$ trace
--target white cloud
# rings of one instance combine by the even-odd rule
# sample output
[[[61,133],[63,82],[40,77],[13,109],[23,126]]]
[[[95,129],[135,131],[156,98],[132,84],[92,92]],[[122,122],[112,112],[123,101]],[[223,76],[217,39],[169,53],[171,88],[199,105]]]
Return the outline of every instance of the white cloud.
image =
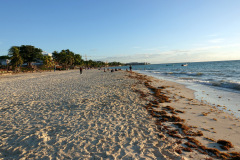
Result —
[[[224,39],[222,38],[218,38],[214,39],[208,40],[209,43],[220,43],[224,41]]]
[[[139,62],[160,63],[166,63],[187,62],[193,62],[206,61],[227,60],[234,60],[240,59],[240,44],[236,43],[235,44],[219,45],[215,45],[199,47],[188,49],[179,49],[163,51],[147,50],[134,54],[123,54],[116,56],[108,57],[104,59],[104,61],[108,60],[109,62],[112,61],[117,61],[125,63],[130,62]]]
[[[148,49],[140,48],[142,49],[137,50],[137,53],[133,54],[129,51],[129,53],[120,54],[109,57],[102,57],[98,60],[105,61],[109,61],[107,62],[116,61],[125,63],[132,62],[148,62],[153,64],[156,63],[162,63],[193,62],[207,61],[228,60],[240,60],[240,43],[235,43],[221,44],[215,42],[217,42],[224,41],[224,39],[215,39],[210,42],[214,42],[216,43],[209,43],[204,45],[198,46],[193,47],[195,48],[177,49],[169,49],[168,51],[166,47],[164,50],[159,47],[152,48]]]

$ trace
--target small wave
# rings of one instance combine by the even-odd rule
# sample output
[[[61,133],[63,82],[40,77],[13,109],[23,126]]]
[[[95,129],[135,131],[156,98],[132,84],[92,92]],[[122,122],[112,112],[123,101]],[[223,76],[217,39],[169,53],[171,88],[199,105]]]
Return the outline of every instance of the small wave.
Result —
[[[168,75],[169,74],[178,76],[176,75],[183,75],[187,73],[183,73],[173,72],[166,72],[162,74]]]
[[[199,72],[195,75],[200,76],[204,75],[202,74],[204,73]]]
[[[221,87],[228,88],[236,90],[240,90],[240,83],[232,82],[221,82],[220,85]]]
[[[186,75],[191,76],[202,76],[204,74],[201,72],[197,72],[199,73],[186,73]]]
[[[152,73],[157,74],[162,73],[158,71],[153,71]]]
[[[206,81],[200,80],[196,80],[194,81],[202,84],[209,85],[211,85],[212,86],[224,88],[236,90],[240,91],[240,82],[224,81],[223,80],[219,81]]]
[[[186,77],[182,77],[179,79],[186,80],[192,80],[193,82],[194,78]]]
[[[174,75],[178,77],[183,76],[201,76],[205,75],[201,72],[196,73],[188,72],[167,72],[163,74],[169,75],[168,74]]]

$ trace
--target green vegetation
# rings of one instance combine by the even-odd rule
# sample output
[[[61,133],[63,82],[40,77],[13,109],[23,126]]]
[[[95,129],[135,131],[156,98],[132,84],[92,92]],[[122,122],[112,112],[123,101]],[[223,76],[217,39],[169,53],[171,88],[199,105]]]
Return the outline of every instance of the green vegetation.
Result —
[[[16,70],[14,71],[18,71],[19,67],[23,64],[23,60],[21,56],[20,57],[20,53],[19,48],[15,47],[12,47],[11,49],[11,53],[12,57],[10,58],[11,60],[10,64],[14,67],[12,68]]]
[[[0,59],[10,59],[10,57],[8,56],[0,56]]]
[[[53,57],[53,60],[58,64],[64,66],[64,68],[70,68],[68,67],[75,65],[73,66],[78,65],[83,65],[83,61],[81,55],[77,54],[76,54],[68,49],[67,50],[63,50],[60,52],[55,51],[52,53]]]
[[[44,66],[40,68],[43,70],[47,70],[53,68],[55,64],[53,60],[52,61],[52,57],[47,55],[43,55],[42,58]]]
[[[111,66],[115,66],[124,65],[122,63],[118,62],[109,62],[108,65]]]
[[[104,67],[111,66],[116,66],[123,65],[119,62],[111,62],[107,63],[100,61],[87,60],[85,61],[83,60],[81,55],[80,54],[76,54],[68,49],[64,50],[61,50],[61,52],[55,51],[52,54],[52,56],[41,54],[43,53],[42,49],[29,45],[23,45],[19,46],[12,46],[9,50],[9,51],[8,55],[0,56],[0,59],[6,60],[5,59],[11,60],[11,62],[6,66],[0,66],[0,68],[7,68],[7,72],[9,69],[17,72],[21,70],[22,71],[33,71],[34,69],[47,70],[53,70],[55,66],[59,66],[56,68],[61,68],[61,70],[72,69],[74,69],[77,65],[78,67],[80,66],[90,68]],[[38,66],[34,65],[33,62],[38,62]],[[23,66],[25,65],[26,67]]]
[[[28,45],[24,45],[20,46],[14,46],[9,49],[9,54],[8,54],[11,58],[11,60],[13,56],[14,57],[13,51],[14,52],[16,47],[17,48],[19,49],[19,54],[23,60],[23,62],[28,64],[29,68],[30,67],[32,62],[36,61],[37,59],[41,59],[42,57],[42,50],[39,48],[35,48],[34,46]]]

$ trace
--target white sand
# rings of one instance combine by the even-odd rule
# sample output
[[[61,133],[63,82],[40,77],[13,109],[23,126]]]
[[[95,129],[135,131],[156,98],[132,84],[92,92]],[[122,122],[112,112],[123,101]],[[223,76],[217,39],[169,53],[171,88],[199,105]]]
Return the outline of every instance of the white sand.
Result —
[[[113,73],[96,70],[83,71],[81,76],[78,70],[73,71],[64,71],[13,75],[0,77],[0,159],[164,159],[205,159],[210,157],[207,155],[201,154],[195,150],[192,152],[175,153],[176,149],[182,148],[183,144],[176,144],[177,139],[170,137],[164,132],[159,132],[155,123],[156,119],[150,116],[144,107],[150,102],[140,98],[140,95],[132,90],[138,89],[149,94],[148,100],[154,99],[149,90],[138,80],[129,78],[130,73],[117,71]],[[240,129],[239,120],[228,114],[218,111],[217,109],[202,103],[194,99],[193,92],[182,85],[166,81],[158,80],[150,77],[152,85],[156,87],[163,86],[168,86],[163,90],[172,101],[171,103],[161,103],[159,109],[164,106],[168,105],[180,110],[185,111],[185,113],[179,113],[178,116],[186,120],[186,125],[196,126],[196,130],[200,130],[204,133],[203,137],[196,137],[202,144],[208,147],[215,147],[221,150],[216,142],[208,141],[204,137],[207,137],[215,140],[222,139],[227,140],[232,142],[235,147],[230,150],[240,152]],[[202,112],[209,112],[206,116],[202,116]],[[166,122],[164,125],[168,125],[172,127],[171,123]],[[187,142],[183,138],[182,142]],[[163,133],[164,137],[160,137]],[[213,120],[215,117],[217,121]]]
[[[132,92],[132,86],[136,81],[125,77],[126,72],[103,73],[103,71],[93,70],[83,71],[83,76],[76,71],[69,71],[23,74],[0,77],[0,141],[0,159],[101,159],[181,159],[181,155],[176,154],[173,149],[177,146],[170,141],[160,140],[153,119],[149,115],[144,107],[146,102],[139,99],[139,94]]]
[[[182,85],[173,82],[157,80],[158,79],[153,79],[153,86],[168,86],[165,91],[168,96],[173,101],[170,103],[164,103],[160,106],[165,106],[169,105],[174,108],[185,112],[186,113],[176,115],[181,118],[186,120],[186,124],[197,127],[197,129],[203,132],[203,137],[197,137],[197,139],[207,146],[212,147],[215,145],[217,149],[221,150],[216,143],[209,141],[204,141],[204,136],[215,140],[216,141],[220,139],[230,141],[234,146],[234,148],[231,148],[230,151],[239,152],[240,154],[240,119],[226,112],[222,111],[222,106],[217,107],[209,105],[204,102],[200,102],[194,98],[194,91],[189,89]],[[203,113],[208,114],[204,116]]]
[[[170,106],[176,110],[184,111],[184,113],[177,113],[176,117],[177,116],[185,120],[184,125],[191,127],[193,132],[201,131],[203,134],[203,136],[188,136],[197,139],[203,146],[209,148],[213,148],[218,150],[223,153],[228,153],[237,152],[240,156],[240,122],[239,118],[235,117],[231,114],[226,113],[219,109],[223,106],[212,106],[194,99],[194,91],[189,89],[184,86],[180,84],[168,81],[158,79],[148,76],[147,79],[150,85],[157,88],[160,87],[166,87],[161,91],[172,101],[168,104],[167,102],[158,104],[159,108],[153,108],[157,111],[162,111],[163,107]],[[201,159],[205,157],[203,157],[193,149],[193,152],[183,152],[182,154],[185,158],[194,159]],[[224,140],[228,141],[232,143],[234,147],[229,149],[229,151],[223,150],[217,142],[219,140]],[[161,127],[168,126],[170,130],[179,130],[177,126],[172,124],[174,122],[164,122]],[[177,149],[181,149],[187,146],[183,144],[189,141],[185,140],[186,135],[180,134],[183,139],[181,139],[182,143]],[[151,95],[151,91],[148,89],[142,90],[147,95]],[[151,96],[146,98],[151,103]],[[142,75],[133,73],[132,76],[139,77],[136,75]],[[167,131],[167,130],[164,131],[165,136]],[[207,113],[204,115],[202,114]]]

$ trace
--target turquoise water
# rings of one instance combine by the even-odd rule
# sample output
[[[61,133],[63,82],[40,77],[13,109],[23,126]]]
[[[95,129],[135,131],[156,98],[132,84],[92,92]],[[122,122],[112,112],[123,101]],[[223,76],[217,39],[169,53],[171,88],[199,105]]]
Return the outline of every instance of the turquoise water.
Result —
[[[155,77],[161,79],[169,80],[186,85],[187,87],[196,91],[195,94],[196,98],[210,104],[217,105],[225,106],[228,108],[228,112],[235,115],[235,116],[240,117],[240,60],[235,61],[226,61],[204,62],[200,62],[188,63],[187,66],[182,66],[182,63],[163,64],[159,64],[132,66],[133,70],[137,72]],[[124,65],[123,69],[127,69],[128,67]]]
[[[138,70],[157,75],[169,79],[186,81],[190,82],[197,83],[214,87],[219,87],[225,89],[229,89],[233,91],[239,91],[240,93],[240,61],[219,61],[217,62],[202,62],[188,63],[188,66],[184,66],[183,67],[181,63],[167,64],[159,64],[147,65],[133,66],[133,70]]]

